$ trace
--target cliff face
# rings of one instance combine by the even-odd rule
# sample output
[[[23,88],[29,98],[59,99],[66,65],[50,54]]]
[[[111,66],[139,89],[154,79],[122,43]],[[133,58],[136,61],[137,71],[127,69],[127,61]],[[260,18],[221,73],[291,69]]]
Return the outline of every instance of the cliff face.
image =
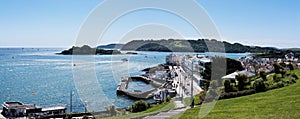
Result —
[[[247,46],[237,43],[232,44],[227,42],[223,42],[212,39],[212,40],[205,39],[193,40],[178,40],[170,39],[168,40],[134,40],[125,44],[121,49],[124,50],[145,51],[149,51],[174,52],[205,52],[224,51],[224,50],[228,53],[243,53],[247,52],[256,53],[263,53],[273,51],[278,51],[278,49],[269,47],[249,46]]]

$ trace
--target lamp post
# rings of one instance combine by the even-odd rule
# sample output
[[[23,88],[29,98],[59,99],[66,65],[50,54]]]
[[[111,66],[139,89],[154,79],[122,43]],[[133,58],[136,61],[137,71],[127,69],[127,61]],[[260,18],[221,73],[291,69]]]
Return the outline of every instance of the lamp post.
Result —
[[[71,89],[70,94],[70,113],[72,113],[72,97],[73,93]]]
[[[192,74],[191,79],[191,103],[190,107],[193,108],[194,107],[194,103],[193,90],[193,77],[194,67],[193,69],[194,65],[194,59],[192,59],[192,65],[191,76]]]

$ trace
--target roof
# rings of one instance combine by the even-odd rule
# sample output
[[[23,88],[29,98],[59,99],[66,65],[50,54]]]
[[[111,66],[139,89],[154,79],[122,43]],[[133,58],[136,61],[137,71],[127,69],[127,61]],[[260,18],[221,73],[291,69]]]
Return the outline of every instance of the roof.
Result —
[[[3,107],[13,109],[13,108],[17,108],[24,107],[23,103],[19,102],[4,102],[2,105]]]
[[[235,79],[236,76],[240,74],[245,75],[249,78],[250,77],[255,76],[255,74],[245,70],[241,71],[238,71],[230,74],[222,77],[222,79]]]
[[[64,106],[54,106],[56,107],[52,107],[42,108],[42,111],[47,111],[60,110],[66,110],[66,107]]]
[[[236,72],[232,73],[228,75],[222,77],[222,79],[235,79],[236,75],[239,75],[237,74],[239,73]]]
[[[198,60],[201,62],[206,63],[210,63],[211,61],[211,59],[207,58],[202,58]]]
[[[255,76],[255,74],[245,70],[241,71],[239,71],[236,73],[246,75],[248,78],[254,76]]]
[[[36,105],[24,104],[20,102],[4,102],[3,105],[3,107],[12,109],[17,108],[33,109],[39,108],[35,106]]]
[[[9,106],[20,106],[24,104],[20,102],[19,102],[4,102],[4,105]]]

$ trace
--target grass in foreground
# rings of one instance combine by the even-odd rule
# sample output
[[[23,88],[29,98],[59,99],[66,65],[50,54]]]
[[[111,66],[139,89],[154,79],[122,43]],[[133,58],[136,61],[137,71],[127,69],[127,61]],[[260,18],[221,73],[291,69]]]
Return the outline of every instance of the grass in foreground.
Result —
[[[134,117],[140,117],[146,115],[157,113],[163,111],[165,111],[170,110],[175,108],[174,102],[173,101],[175,100],[171,100],[170,102],[162,104],[159,104],[142,112],[135,113],[131,113],[124,115],[120,115],[112,117],[108,117],[104,119],[126,119]],[[95,117],[98,119],[97,116]]]
[[[284,118],[293,119],[300,118],[300,82],[298,79],[297,83],[293,84],[289,86],[278,89],[271,90],[266,92],[258,93],[252,95],[223,100],[219,100],[213,110],[204,118],[239,118],[237,119],[243,118],[247,118],[251,119],[256,118],[262,119],[269,118]],[[197,108],[190,109],[183,113],[179,118],[182,119],[196,119],[200,109],[200,107],[195,107]],[[300,70],[296,70],[295,72],[297,76],[300,76]]]

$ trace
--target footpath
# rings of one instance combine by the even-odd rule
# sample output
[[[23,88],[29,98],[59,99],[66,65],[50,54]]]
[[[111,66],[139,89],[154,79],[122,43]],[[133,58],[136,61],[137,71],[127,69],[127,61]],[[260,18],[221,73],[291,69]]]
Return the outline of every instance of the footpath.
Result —
[[[175,80],[173,81],[178,82],[179,85],[176,89],[176,90],[178,94],[175,98],[174,102],[175,108],[175,109],[164,112],[161,112],[155,115],[149,116],[147,116],[143,119],[162,119],[169,118],[173,116],[181,113],[185,111],[191,107],[187,106],[183,103],[183,99],[191,96],[190,89],[189,91],[191,84],[190,86],[191,81],[190,83],[191,80],[188,80],[187,77],[188,77],[185,71],[179,66],[180,67],[175,67],[173,68],[177,74],[178,76],[173,79]],[[197,87],[197,83],[193,80],[194,85],[193,86],[194,91],[193,95],[200,93],[202,91],[203,91],[198,85]],[[196,78],[199,78],[197,77],[193,76]]]

